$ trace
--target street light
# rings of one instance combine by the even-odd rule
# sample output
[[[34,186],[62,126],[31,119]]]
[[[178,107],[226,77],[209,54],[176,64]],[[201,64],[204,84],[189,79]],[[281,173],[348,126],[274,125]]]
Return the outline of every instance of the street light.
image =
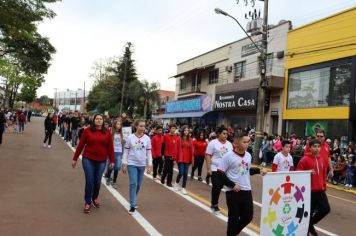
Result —
[[[254,147],[253,163],[258,165],[259,161],[259,150],[262,143],[263,136],[264,120],[265,91],[267,88],[267,81],[265,68],[266,68],[267,43],[268,19],[268,0],[264,0],[263,28],[262,31],[262,48],[259,48],[238,21],[237,19],[230,15],[226,12],[218,8],[215,9],[215,12],[231,18],[237,23],[251,41],[256,48],[260,53],[260,59],[259,57],[260,65],[260,72],[258,94],[258,99],[256,115],[256,127]]]
[[[253,40],[248,34],[244,28],[242,26],[237,19],[226,12],[222,10],[219,8],[215,8],[214,10],[216,14],[221,14],[228,17],[232,18],[239,26],[242,29],[246,35],[251,41],[260,53],[262,53],[262,51]]]

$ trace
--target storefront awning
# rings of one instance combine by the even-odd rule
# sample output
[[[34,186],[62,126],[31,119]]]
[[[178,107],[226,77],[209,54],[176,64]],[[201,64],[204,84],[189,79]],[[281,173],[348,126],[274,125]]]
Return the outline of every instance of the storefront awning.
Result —
[[[196,117],[201,117],[207,113],[208,112],[185,112],[181,113],[168,113],[160,115],[154,117],[154,119],[164,119],[175,118],[179,118]]]

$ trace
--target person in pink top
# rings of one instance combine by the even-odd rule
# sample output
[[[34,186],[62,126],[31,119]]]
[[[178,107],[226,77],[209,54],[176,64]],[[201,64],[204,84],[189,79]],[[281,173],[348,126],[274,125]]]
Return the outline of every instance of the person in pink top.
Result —
[[[279,152],[283,149],[281,139],[279,135],[276,135],[275,139],[273,141],[274,145],[273,146],[275,152]]]

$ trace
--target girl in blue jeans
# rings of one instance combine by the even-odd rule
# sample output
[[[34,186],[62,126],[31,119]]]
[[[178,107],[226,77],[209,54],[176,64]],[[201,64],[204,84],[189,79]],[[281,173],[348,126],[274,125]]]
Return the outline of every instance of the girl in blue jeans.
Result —
[[[129,187],[130,205],[129,214],[134,214],[137,207],[137,196],[139,191],[142,184],[145,168],[147,164],[148,166],[147,171],[148,175],[151,171],[152,165],[151,142],[149,137],[144,134],[145,130],[145,122],[141,120],[137,120],[134,125],[136,129],[136,132],[128,136],[127,140],[126,140],[124,153],[122,161],[122,170],[125,175],[128,171],[129,179]]]
[[[121,165],[123,149],[122,144],[123,146],[124,139],[123,141],[122,127],[121,123],[119,120],[115,120],[112,127],[112,136],[113,140],[114,150],[115,163],[113,171],[108,168],[107,176],[107,180],[106,184],[109,185],[111,184],[113,188],[117,189],[117,179],[118,173],[121,169]],[[113,172],[113,178],[111,177],[112,173]]]

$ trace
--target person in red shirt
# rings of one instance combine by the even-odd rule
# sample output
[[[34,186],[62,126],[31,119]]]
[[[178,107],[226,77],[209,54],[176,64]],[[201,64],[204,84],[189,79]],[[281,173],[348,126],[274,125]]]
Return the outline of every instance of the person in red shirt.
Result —
[[[202,176],[201,178],[202,172],[202,168],[204,163],[206,150],[208,143],[207,145],[206,138],[204,132],[199,132],[195,140],[193,141],[194,151],[194,164],[192,168],[191,175],[191,179],[194,179],[194,174],[196,169],[198,169],[198,181],[202,181]]]
[[[156,179],[157,175],[157,173],[160,177],[162,175],[163,165],[163,159],[162,146],[164,138],[163,134],[163,130],[162,126],[157,126],[156,131],[156,136],[155,134],[151,141],[152,148],[153,168],[153,178]],[[158,169],[158,173],[157,171]]]
[[[109,167],[111,170],[114,166],[114,151],[112,137],[110,130],[105,128],[102,114],[95,114],[93,121],[89,128],[85,129],[83,133],[77,148],[74,155],[72,163],[72,167],[75,168],[79,156],[82,154],[82,163],[85,175],[85,198],[84,213],[90,213],[91,207],[92,203],[94,207],[99,208],[100,206],[98,199],[100,189],[101,181],[106,164],[106,161],[109,156],[110,162]]]
[[[190,135],[189,127],[188,126],[184,126],[183,125],[180,140],[181,138],[180,145],[181,143],[180,148],[179,155],[177,160],[179,172],[177,176],[175,185],[174,187],[175,191],[178,191],[180,179],[183,177],[182,190],[182,194],[186,195],[187,194],[186,189],[186,185],[188,176],[188,172],[190,164],[194,164],[194,150],[193,141]]]
[[[309,150],[311,151],[305,153],[304,157],[300,161],[297,167],[297,171],[310,170],[312,171],[311,178],[311,204],[310,215],[309,232],[312,236],[317,235],[314,226],[316,224],[326,216],[330,211],[330,207],[326,193],[326,173],[328,166],[323,158],[320,154],[321,146],[321,140],[313,138],[309,142]]]
[[[168,127],[170,127],[170,132],[164,136],[164,140],[162,146],[162,152],[164,155],[164,162],[163,173],[161,179],[161,183],[164,184],[165,182],[166,176],[167,178],[167,186],[172,187],[173,169],[174,162],[178,159],[180,147],[180,138],[176,133],[177,126],[174,124],[172,124]]]
[[[330,160],[330,146],[325,141],[326,139],[324,130],[319,130],[316,135],[316,136],[320,141],[321,143],[320,148],[320,152],[319,154],[324,161],[326,165],[328,167],[326,170],[325,175],[329,175],[331,179],[332,178],[333,178],[334,173],[333,172],[333,168],[332,164]],[[307,146],[305,150],[305,153],[308,153],[310,150],[309,146]],[[326,188],[326,184],[325,182],[325,186]]]
[[[19,111],[18,119],[19,127],[19,133],[23,133],[24,132],[24,128],[26,121],[26,115],[23,115],[25,114],[21,111]]]

